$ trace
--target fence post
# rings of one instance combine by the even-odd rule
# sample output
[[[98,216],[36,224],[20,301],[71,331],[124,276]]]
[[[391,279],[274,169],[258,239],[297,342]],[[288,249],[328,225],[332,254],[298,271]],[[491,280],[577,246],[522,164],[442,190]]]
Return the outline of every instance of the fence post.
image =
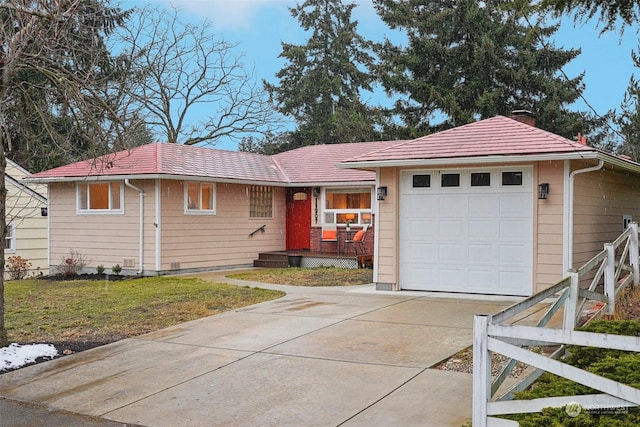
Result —
[[[629,255],[630,259],[630,264],[632,268],[633,280],[634,285],[638,285],[640,282],[640,269],[638,264],[639,262],[639,256],[638,229],[638,225],[636,222],[632,222],[628,225],[631,228],[630,241],[631,242]]]
[[[607,314],[611,315],[614,313],[615,305],[615,249],[611,243],[605,243],[603,248],[607,251],[607,255],[604,273],[604,292],[607,299]]]
[[[472,423],[474,427],[487,427],[487,405],[490,397],[491,383],[491,357],[488,348],[488,326],[490,315],[475,315],[473,326],[473,358],[472,411]]]
[[[569,295],[565,302],[564,311],[563,328],[566,329],[571,330],[575,329],[576,323],[578,305],[579,287],[579,275],[574,269],[569,269],[567,272],[570,278],[570,284],[568,288]]]

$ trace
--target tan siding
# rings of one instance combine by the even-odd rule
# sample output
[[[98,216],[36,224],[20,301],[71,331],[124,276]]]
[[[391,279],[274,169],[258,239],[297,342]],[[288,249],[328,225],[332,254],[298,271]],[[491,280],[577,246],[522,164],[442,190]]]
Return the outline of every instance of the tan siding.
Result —
[[[397,222],[400,193],[399,184],[399,171],[395,168],[385,168],[380,171],[380,186],[387,186],[388,195],[387,198],[379,203],[379,231],[380,235],[378,253],[378,277],[373,280],[379,283],[385,283],[392,284],[397,290],[398,280],[398,265],[397,261],[398,253],[398,226]]]
[[[249,201],[248,186],[222,183],[216,183],[216,215],[184,213],[183,181],[162,181],[162,270],[169,270],[174,262],[180,263],[180,269],[193,269],[251,264],[259,252],[285,249],[285,188],[273,187],[273,218],[249,218]],[[262,226],[266,224],[265,233],[259,232],[249,238],[249,234]]]
[[[537,162],[537,169],[538,183],[549,183],[550,190],[548,198],[544,200],[536,199],[537,206],[536,217],[534,221],[536,231],[534,252],[535,256],[534,271],[534,293],[554,284],[563,277],[563,225],[564,203],[564,163],[560,161]],[[537,193],[537,184],[535,189]]]
[[[640,184],[638,177],[615,171],[606,167],[599,171],[576,175],[574,190],[574,254],[573,263],[574,267],[578,267],[588,260],[603,248],[604,243],[613,241],[622,231],[622,220],[624,214],[630,214],[636,222],[640,217]],[[571,166],[574,170],[593,165],[582,162]]]
[[[51,266],[59,266],[72,248],[88,259],[87,268],[92,269],[101,264],[108,269],[117,264],[123,267],[124,259],[135,259],[136,266],[131,273],[138,269],[139,245],[139,193],[125,186],[124,214],[80,214],[76,212],[76,185],[72,183],[56,184],[50,186],[50,206]],[[148,232],[153,229],[153,181],[133,181],[132,184],[142,188],[145,192],[146,236],[153,236]],[[153,252],[153,242],[148,239],[145,248],[145,264],[150,260]]]

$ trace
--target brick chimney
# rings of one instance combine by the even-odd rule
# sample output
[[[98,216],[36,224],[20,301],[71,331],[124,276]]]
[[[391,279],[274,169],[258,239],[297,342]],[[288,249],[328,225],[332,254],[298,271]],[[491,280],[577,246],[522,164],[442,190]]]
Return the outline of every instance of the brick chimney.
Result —
[[[534,116],[532,112],[528,110],[514,110],[509,118],[534,127],[536,126],[536,121]]]

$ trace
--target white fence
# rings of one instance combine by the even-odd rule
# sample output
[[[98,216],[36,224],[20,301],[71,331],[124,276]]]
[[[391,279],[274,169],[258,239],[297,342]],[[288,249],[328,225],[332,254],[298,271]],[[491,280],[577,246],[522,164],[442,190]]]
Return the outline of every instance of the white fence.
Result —
[[[518,422],[492,417],[498,415],[538,412],[547,407],[560,407],[576,403],[586,407],[616,408],[640,405],[640,390],[602,377],[558,361],[564,353],[565,344],[640,352],[640,337],[634,337],[575,331],[588,300],[603,302],[603,310],[613,315],[616,295],[630,283],[639,284],[638,251],[638,228],[636,223],[631,223],[625,232],[612,243],[605,244],[602,251],[576,271],[570,270],[567,276],[555,285],[505,309],[493,315],[476,315],[474,319],[473,342],[473,426],[517,426]],[[600,391],[602,394],[557,397],[528,400],[512,400],[515,393],[526,389],[545,371],[550,372]],[[556,298],[535,326],[520,326],[512,323],[517,315],[550,298]],[[501,387],[518,361],[537,368],[509,388]],[[492,352],[501,354],[511,358],[493,381],[491,376]],[[562,329],[553,329],[545,327],[561,307],[564,311]],[[549,357],[530,351],[529,347],[552,346],[561,346]],[[580,288],[580,281],[594,269],[595,273],[588,287]],[[595,291],[602,283],[603,293]]]

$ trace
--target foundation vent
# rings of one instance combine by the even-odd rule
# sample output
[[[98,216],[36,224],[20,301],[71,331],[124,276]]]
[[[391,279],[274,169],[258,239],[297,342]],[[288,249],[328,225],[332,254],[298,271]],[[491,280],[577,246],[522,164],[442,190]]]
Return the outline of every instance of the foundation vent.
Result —
[[[126,268],[134,268],[136,263],[134,258],[125,258],[123,261],[123,267]]]
[[[171,270],[179,270],[180,268],[180,262],[176,261],[172,262],[171,263]]]

